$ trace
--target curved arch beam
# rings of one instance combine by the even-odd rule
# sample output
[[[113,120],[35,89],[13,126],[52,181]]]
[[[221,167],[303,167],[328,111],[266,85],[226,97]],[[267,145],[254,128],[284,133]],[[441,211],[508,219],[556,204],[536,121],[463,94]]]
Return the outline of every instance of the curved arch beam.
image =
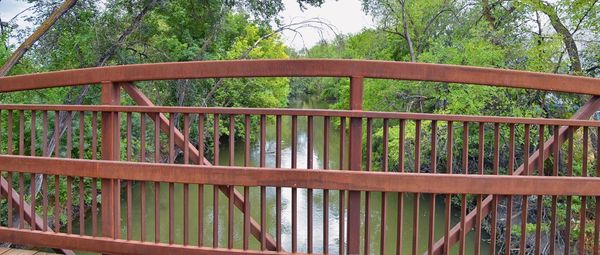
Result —
[[[6,92],[100,83],[104,81],[121,82],[205,78],[273,77],[356,77],[443,82],[485,85],[576,93],[581,94],[600,95],[600,79],[563,75],[500,69],[452,65],[382,61],[358,60],[309,59],[300,59],[296,60],[243,60],[178,62],[128,65],[80,69],[34,74],[20,75],[0,78],[0,92]]]

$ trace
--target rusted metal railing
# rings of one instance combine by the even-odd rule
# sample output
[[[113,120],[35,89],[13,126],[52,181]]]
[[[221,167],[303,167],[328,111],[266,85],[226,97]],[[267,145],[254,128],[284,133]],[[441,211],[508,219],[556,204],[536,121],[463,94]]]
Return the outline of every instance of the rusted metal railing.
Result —
[[[328,60],[257,60],[147,64],[74,70],[0,78],[0,92],[7,92],[101,83],[101,105],[0,105],[0,153],[1,189],[8,209],[0,230],[0,241],[50,248],[93,251],[110,254],[189,254],[289,252],[324,253],[432,254],[467,253],[509,254],[515,252],[596,254],[599,250],[600,222],[600,162],[600,122],[589,119],[600,106],[600,79],[470,67],[374,61]],[[375,78],[463,83],[588,94],[593,96],[571,119],[552,119],[362,111],[363,80]],[[292,76],[329,76],[350,78],[349,110],[175,107],[155,106],[133,83],[138,81],[175,79],[257,77],[287,77]],[[275,130],[273,156],[268,151],[267,130]],[[138,106],[120,105],[122,94],[128,94]],[[59,115],[67,115],[65,137],[61,133]],[[236,160],[235,149],[243,146],[243,160]],[[285,153],[291,157],[289,166],[281,163]],[[227,155],[220,155],[222,142],[226,142]],[[306,150],[306,159],[298,158],[299,150]],[[291,151],[284,152],[284,143],[289,145]],[[577,205],[579,214],[570,212]],[[57,146],[48,145],[52,137]],[[256,165],[250,159],[256,154]],[[61,195],[61,185],[67,192]]]

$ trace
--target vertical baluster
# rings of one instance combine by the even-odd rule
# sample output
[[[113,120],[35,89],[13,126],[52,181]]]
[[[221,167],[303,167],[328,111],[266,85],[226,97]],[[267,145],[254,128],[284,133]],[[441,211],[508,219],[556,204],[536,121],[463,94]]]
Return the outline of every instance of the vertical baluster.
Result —
[[[448,194],[446,197],[446,205],[445,226],[445,230],[446,234],[444,236],[444,254],[450,254],[450,230],[451,230],[450,226],[452,223],[452,194]],[[448,121],[448,134],[446,144],[446,171],[448,174],[452,174],[454,154],[453,152],[454,146],[454,134],[453,125],[452,121]]]
[[[7,227],[13,227],[13,199],[12,201],[13,193],[13,172],[8,172],[7,175],[8,191],[7,198]],[[13,114],[12,110],[8,110],[7,131],[7,154],[13,154]]]
[[[42,191],[43,218],[43,224],[42,231],[48,231],[48,190],[47,175],[45,174],[43,175],[42,176]]]
[[[403,253],[403,231],[404,231],[403,227],[404,221],[403,222],[404,202],[404,195],[402,192],[398,192],[397,195],[398,204],[397,215],[397,231],[396,250],[396,254],[399,255]],[[399,119],[399,152],[398,159],[399,161],[398,172],[403,173],[405,170],[405,129],[406,121],[403,119]]]
[[[132,201],[133,197],[132,190],[132,182],[131,180],[127,180],[126,195],[126,210],[127,210],[126,214],[127,220],[127,240],[131,240],[132,239],[133,231],[133,218],[132,207],[133,209]]]
[[[512,224],[512,217],[513,199],[513,195],[507,195],[507,207],[505,239],[505,248],[506,246],[505,254],[511,254]],[[514,172],[515,154],[515,124],[510,123],[509,126],[508,160],[508,175],[512,176]]]
[[[161,151],[160,142],[160,115],[161,114],[157,113],[154,116],[154,154],[155,163],[161,163],[161,154],[160,149]]]
[[[557,220],[557,202],[558,196],[552,196],[551,220],[550,235],[550,254],[554,254],[556,250],[555,247],[556,234]],[[560,155],[559,132],[559,127],[554,125],[553,130],[554,137],[553,150],[553,175],[558,177],[559,159]]]
[[[18,181],[19,185],[19,225],[22,230],[25,224],[24,213],[24,206],[23,208],[24,200],[24,181],[25,177],[24,173],[20,172]],[[25,151],[24,144],[24,111],[20,109],[19,114],[19,155],[24,155]]]
[[[467,203],[465,194],[461,194],[461,209],[460,224],[461,234],[460,239],[459,254],[464,254],[465,250],[465,242],[467,230],[466,227],[466,219]],[[468,139],[469,129],[469,122],[463,122],[463,138],[462,145],[463,143],[462,154],[462,174],[468,175],[468,168],[468,155],[469,143]]]
[[[232,250],[234,241],[233,239],[234,223],[234,204],[233,202],[235,197],[234,193],[235,189],[234,185],[230,185],[228,190],[229,194],[228,205],[228,248]],[[234,141],[235,135],[235,115],[229,115],[229,166],[234,166],[234,151],[235,139]]]
[[[59,111],[55,111],[54,128],[54,151],[54,155],[56,158],[60,157],[59,148],[60,150],[60,130],[59,117],[60,113]]]
[[[48,190],[47,175],[42,173],[42,195],[43,217],[43,226],[42,230],[47,232],[48,228]],[[43,110],[43,122],[42,145],[42,156],[46,157],[49,154],[47,150],[47,145],[48,139],[47,141],[48,131],[48,112]]]
[[[127,111],[126,116],[126,159],[128,162],[132,161],[132,113]]]
[[[476,216],[475,233],[475,241],[474,239],[475,246],[474,253],[478,255],[481,253],[481,235],[482,213],[482,195],[478,193],[477,198],[477,203],[476,208],[477,212]],[[478,151],[478,174],[483,176],[484,172],[483,170],[484,166],[484,123],[480,121],[478,132],[479,130]]]
[[[198,184],[198,195],[197,193],[198,201],[198,235],[197,242],[200,247],[204,246],[204,188],[204,184]],[[204,133],[204,114],[198,114],[198,148],[199,154],[198,165],[204,165],[204,149],[205,143],[204,138],[205,140]],[[248,203],[248,201],[245,202]]]
[[[36,111],[31,111],[30,130],[30,156],[36,156],[36,140],[35,142],[36,136]]]
[[[121,180],[117,179],[114,182],[114,199],[113,197],[114,205],[114,231],[115,231],[114,236],[117,240],[121,238],[121,202],[120,204],[121,198]],[[114,112],[116,125],[115,130],[115,136],[117,141],[113,142],[118,149],[115,150],[116,155],[111,157],[113,161],[114,160],[121,161],[120,154],[120,147],[121,133],[120,128],[121,118],[120,120],[121,114],[118,112]]]
[[[371,210],[371,191],[365,191],[365,202],[364,225],[364,254],[370,254],[371,234],[370,226]],[[366,171],[372,171],[372,149],[373,151],[372,132],[373,121],[371,118],[367,118],[366,131],[366,153]]]
[[[420,204],[420,193],[415,193],[414,197],[413,228],[413,245],[412,254],[417,255],[419,252],[419,220],[420,212],[419,214]],[[421,136],[421,120],[415,120],[415,141],[414,164],[414,173],[420,173],[421,161],[421,140],[420,142]]]
[[[97,234],[97,212],[96,214],[97,208],[97,179],[92,177],[91,181],[91,185],[92,207],[91,211],[92,217],[92,231],[91,236],[96,236]]]
[[[542,254],[541,248],[542,250],[541,243],[541,224],[543,220],[543,196],[538,194],[537,199],[537,210],[536,208],[537,214],[536,226],[535,243],[535,254]],[[544,132],[545,126],[540,124],[539,129],[539,140],[538,145],[539,155],[537,164],[538,168],[538,175],[543,177],[544,173],[544,152],[543,145],[545,141],[544,136]]]
[[[146,181],[140,181],[140,241],[146,241]],[[139,162],[146,162],[146,113],[140,113],[140,157]]]
[[[36,206],[36,193],[35,188],[36,184],[35,177],[36,174],[31,173],[30,178],[30,216],[31,214],[30,221],[30,226],[32,231],[36,229],[35,221],[36,217],[35,218],[36,212],[35,210]],[[36,129],[36,112],[31,110],[30,131],[30,155],[35,157],[36,153],[35,137]]]
[[[121,180],[116,180],[115,183],[117,186],[115,193],[115,222],[116,230],[115,236],[120,237],[121,233]],[[127,187],[125,195],[126,211],[127,223],[126,224],[127,229],[125,235],[128,241],[131,239],[131,219],[130,215],[131,211],[131,181],[127,181]],[[125,156],[126,161],[131,161],[131,112],[127,112],[125,117],[126,121],[125,131],[126,147]],[[117,113],[117,118],[119,118],[119,113]],[[121,122],[117,122],[119,126]],[[121,138],[119,135],[119,142]]]
[[[22,206],[24,203],[24,195],[25,197],[24,188],[25,184],[24,183],[25,175],[21,172],[18,176],[19,192],[18,190],[19,196],[19,227],[20,229],[24,229],[25,225],[24,212],[24,207]]]
[[[261,228],[260,242],[261,244],[261,250],[266,250],[266,235],[267,231],[266,216],[266,187],[261,185],[260,190],[260,202],[261,206],[260,210]],[[266,161],[266,116],[261,114],[260,123],[260,161],[259,163],[261,168],[266,166]]]
[[[189,242],[189,224],[190,226],[189,219],[189,184],[184,182],[183,187],[183,244],[188,246]],[[183,154],[184,160],[184,164],[189,164],[190,154],[189,148],[190,138],[190,117],[188,113],[184,113],[184,121],[183,125],[184,133],[184,144],[183,148],[184,156]]]
[[[85,149],[84,130],[85,132],[84,125],[84,118],[85,116],[83,111],[80,111],[79,114],[79,159],[84,159]]]
[[[67,205],[66,203],[67,211],[67,233],[70,234],[72,233],[72,186],[73,176],[67,176]],[[67,139],[66,158],[71,158],[72,146],[72,112],[67,112],[66,129],[67,127]]]
[[[8,110],[7,117],[7,154],[9,154],[9,155],[13,154],[14,147],[13,144],[13,112],[12,110]]]
[[[31,230],[36,230],[35,220],[36,218],[36,211],[35,193],[36,195],[35,186],[36,186],[35,175],[36,174],[32,173],[30,175],[30,216],[31,214],[29,225],[30,223]]]
[[[492,225],[490,233],[491,238],[490,245],[490,250],[491,250],[490,254],[496,254],[496,241],[498,237],[496,233],[496,229],[498,224],[498,196],[494,196],[492,200]],[[494,127],[494,160],[493,164],[492,169],[494,175],[500,175],[500,124],[495,122]],[[506,229],[510,231],[510,228]]]
[[[91,185],[92,207],[91,211],[92,217],[92,236],[97,236],[97,179],[92,177],[91,181]],[[97,112],[92,112],[92,160],[96,160],[97,148]]]
[[[60,211],[59,194],[60,196],[59,189],[59,175],[54,175],[54,213],[53,212],[54,220],[54,232],[60,232]],[[54,119],[54,157],[58,158],[59,156],[60,139],[59,135],[60,131],[59,122],[59,118],[60,112],[55,110]]]
[[[380,238],[381,236],[380,245],[380,254],[384,255],[386,250],[386,243],[387,211],[387,193],[382,191],[381,196],[381,209]],[[389,130],[388,125],[389,127],[388,119],[383,119],[383,162],[382,166],[383,172],[389,172],[389,150],[388,146]]]
[[[84,187],[84,177],[79,177],[79,207],[79,235],[85,235],[85,221]],[[84,118],[85,116],[83,111],[79,111],[79,159],[83,159],[85,150],[84,133]]]
[[[520,250],[520,254],[525,254],[526,248],[526,242],[527,238],[526,236],[527,232],[528,198],[527,194],[522,196],[521,214],[522,218],[521,219],[521,231]],[[524,175],[526,176],[530,174],[529,169],[529,159],[530,137],[530,125],[525,123],[524,128],[524,148],[523,153],[524,153],[523,157]]]
[[[7,227],[9,228],[13,227],[13,198],[12,200],[13,194],[13,172],[7,172],[8,193],[7,196]]]
[[[84,177],[79,177],[78,189],[79,193],[79,202],[78,200],[79,208],[79,234],[81,235],[85,235],[85,221],[84,194]]]
[[[94,112],[96,111],[92,112],[92,160],[95,160],[97,157],[97,116],[98,112]]]
[[[283,250],[282,247],[282,200],[281,187],[276,187],[276,240],[277,238],[276,247],[276,251],[280,252]],[[277,168],[281,168],[282,146],[281,147],[282,139],[282,116],[277,114],[276,119],[276,132],[275,167]]]
[[[160,232],[160,182],[154,182],[154,193],[155,197],[154,197],[155,229],[155,242],[158,243],[161,241]],[[161,159],[160,152],[160,115],[161,114],[157,113],[153,116],[155,117],[154,124],[154,148],[155,156],[154,154],[155,163],[160,163]]]
[[[73,176],[67,176],[67,205],[66,203],[67,211],[67,233],[72,235],[72,212],[73,214],[72,194],[73,190],[72,189]],[[66,122],[67,132],[67,141],[66,158],[71,159],[72,147],[72,120],[73,112],[67,112],[67,118]]]
[[[45,156],[49,156],[48,147],[48,113],[47,111],[43,111],[42,114],[43,123],[42,144],[42,156],[47,157]]]
[[[132,206],[133,208],[132,201],[132,180],[127,180],[126,194],[127,226],[127,240],[131,240],[133,233],[133,222]],[[127,111],[126,118],[126,147],[127,145],[126,152],[126,157],[128,162],[132,161],[132,113]]]
[[[142,162],[146,162],[146,114],[142,112],[140,114],[140,156],[139,161]]]
[[[329,211],[329,189],[324,189],[323,192],[323,253],[328,255],[329,251],[328,249],[329,243],[329,221],[328,217]],[[323,120],[324,127],[323,130],[323,158],[322,169],[329,169],[329,140],[330,120],[329,116],[325,116]]]
[[[60,179],[59,175],[54,175],[54,203],[54,232],[60,233],[60,200],[59,202],[60,192],[59,188],[60,186]]]
[[[313,189],[307,189],[307,250],[309,254],[313,252],[313,194]],[[307,140],[308,138],[307,145],[307,169],[313,169],[313,116],[307,116]]]
[[[297,224],[297,189],[292,187],[292,247],[292,251],[293,253],[297,252],[297,242],[298,234],[297,236],[298,231]],[[293,169],[297,168],[297,116],[292,116],[291,149],[291,168]]]
[[[219,212],[219,187],[215,185],[213,187],[213,247],[218,247],[219,238],[219,234],[218,230],[219,226],[219,218],[218,220]],[[213,165],[219,165],[219,139],[220,135],[219,130],[219,115],[214,113],[213,130]]]
[[[243,249],[247,250],[249,245],[250,225],[250,207],[251,203],[250,198],[250,189],[247,185],[244,188],[244,210],[243,217],[244,215],[243,224]],[[245,115],[244,118],[245,135],[244,154],[244,166],[250,166],[250,133],[251,123],[249,115]]]
[[[281,201],[281,187],[275,187],[275,233],[277,240],[276,251],[280,252],[284,249],[281,246],[281,230],[282,226],[281,217],[281,212],[282,208]],[[281,133],[281,115],[277,115],[275,122],[275,168],[281,168],[281,138],[282,140]]]
[[[19,155],[23,155],[25,154],[24,135],[24,129],[25,131],[24,122],[24,112],[23,110],[19,110]]]
[[[67,143],[66,154],[66,158],[70,159],[72,155],[71,156],[72,150],[72,132],[73,134],[72,127],[72,112],[67,112],[66,126],[67,130]]]
[[[169,182],[168,192],[169,200],[169,244],[174,244],[174,220],[175,216],[174,207],[174,182]],[[175,149],[174,140],[175,118],[175,113],[169,113],[169,157],[168,159],[170,164],[175,164]]]
[[[345,254],[345,240],[344,236],[345,230],[345,200],[346,196],[344,190],[340,190],[339,193],[339,237],[338,235],[339,243],[339,254]],[[344,163],[345,159],[344,155],[345,143],[346,138],[345,131],[346,118],[340,116],[340,139],[339,146],[340,144],[339,155],[339,168],[340,170],[344,169]]]
[[[586,228],[585,227],[586,223],[587,201],[587,197],[582,195],[581,200],[580,217],[579,224],[580,222],[579,229],[579,234],[578,247],[579,251],[578,254],[585,254],[585,232]],[[588,152],[589,148],[588,144],[589,140],[589,129],[586,125],[583,129],[583,144],[582,173],[582,177],[588,177]]]
[[[68,234],[72,234],[72,212],[73,214],[72,207],[72,191],[73,193],[72,186],[72,182],[73,178],[71,176],[67,176],[67,186],[66,190],[67,194],[67,201],[66,205],[67,209],[67,232]]]
[[[567,176],[573,176],[573,140],[574,127],[568,127],[568,136],[567,159]],[[569,237],[571,236],[572,206],[572,196],[566,196],[566,211],[565,228],[565,232],[566,232],[565,236]],[[571,238],[565,238],[565,245],[564,254],[570,254],[571,248]]]
[[[432,192],[431,197],[429,216],[429,223],[428,254],[433,254],[433,248],[435,240],[435,218],[436,198],[436,194]],[[431,124],[431,160],[430,158],[431,172],[433,174],[437,173],[437,121],[432,119]]]
[[[490,234],[491,238],[490,245],[491,253],[494,254],[496,253],[496,246],[497,234],[497,222],[498,212],[497,214],[498,206],[498,196],[494,196],[492,202],[491,223],[491,227]],[[499,175],[499,162],[500,158],[499,151],[499,130],[500,124],[495,122],[494,126],[493,149],[493,175]],[[506,230],[510,232],[510,227]]]

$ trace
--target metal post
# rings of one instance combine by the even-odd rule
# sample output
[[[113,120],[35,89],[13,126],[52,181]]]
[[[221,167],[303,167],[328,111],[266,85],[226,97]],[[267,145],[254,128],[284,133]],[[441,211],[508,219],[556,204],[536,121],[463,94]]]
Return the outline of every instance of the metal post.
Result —
[[[115,198],[115,192],[117,188],[117,181],[112,179],[102,179],[102,185],[101,189],[102,195],[101,211],[102,215],[102,236],[106,237],[117,238],[119,229],[116,228],[116,221],[118,216],[115,213],[118,203]],[[102,132],[102,141],[101,146],[102,160],[118,160],[120,157],[118,112],[102,112],[101,130]],[[101,103],[104,105],[120,105],[120,86],[112,82],[102,82],[102,92]]]
[[[347,247],[348,254],[359,254],[360,246],[360,215],[361,193],[360,191],[349,191],[348,200],[347,243]],[[350,118],[349,143],[349,169],[352,171],[362,171],[362,118],[356,117]],[[355,111],[362,111],[363,97],[363,77],[351,77],[350,84],[350,110]]]

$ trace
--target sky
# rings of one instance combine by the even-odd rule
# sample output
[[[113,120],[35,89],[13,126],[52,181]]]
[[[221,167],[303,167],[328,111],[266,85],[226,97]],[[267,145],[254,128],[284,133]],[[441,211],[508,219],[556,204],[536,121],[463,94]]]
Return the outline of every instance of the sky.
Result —
[[[284,41],[287,45],[296,49],[309,48],[324,39],[329,40],[333,39],[336,34],[344,34],[360,32],[364,27],[373,27],[373,22],[372,18],[363,12],[360,0],[341,0],[337,1],[331,0],[326,1],[321,7],[309,7],[305,10],[301,10],[296,0],[282,0],[285,5],[285,10],[279,14],[284,25],[295,23],[310,19],[314,20],[316,19],[329,25],[325,25],[314,23],[310,23],[316,26],[294,27],[298,33],[289,30],[285,30],[282,35]],[[8,21],[18,13],[26,9],[31,5],[26,2],[14,0],[0,0],[0,19],[4,22]],[[28,23],[21,19],[16,22],[20,26],[28,26]],[[27,15],[20,15],[22,17]]]
[[[303,35],[300,37],[294,32],[289,30],[283,31],[283,37],[287,45],[300,50],[304,47],[310,48],[323,39],[330,40],[334,38],[336,33],[341,34],[355,33],[359,32],[366,27],[373,27],[374,23],[371,17],[367,15],[363,12],[360,0],[351,0],[327,1],[320,7],[309,7],[305,10],[301,10],[296,0],[283,0],[286,8],[280,15],[283,19],[283,25],[298,22],[304,20],[317,18],[331,25],[332,29],[322,25],[322,29],[312,28],[303,28],[298,31]]]
[[[20,12],[28,8],[31,5],[28,3],[23,1],[9,0],[0,0],[0,18],[3,22],[7,22]]]

